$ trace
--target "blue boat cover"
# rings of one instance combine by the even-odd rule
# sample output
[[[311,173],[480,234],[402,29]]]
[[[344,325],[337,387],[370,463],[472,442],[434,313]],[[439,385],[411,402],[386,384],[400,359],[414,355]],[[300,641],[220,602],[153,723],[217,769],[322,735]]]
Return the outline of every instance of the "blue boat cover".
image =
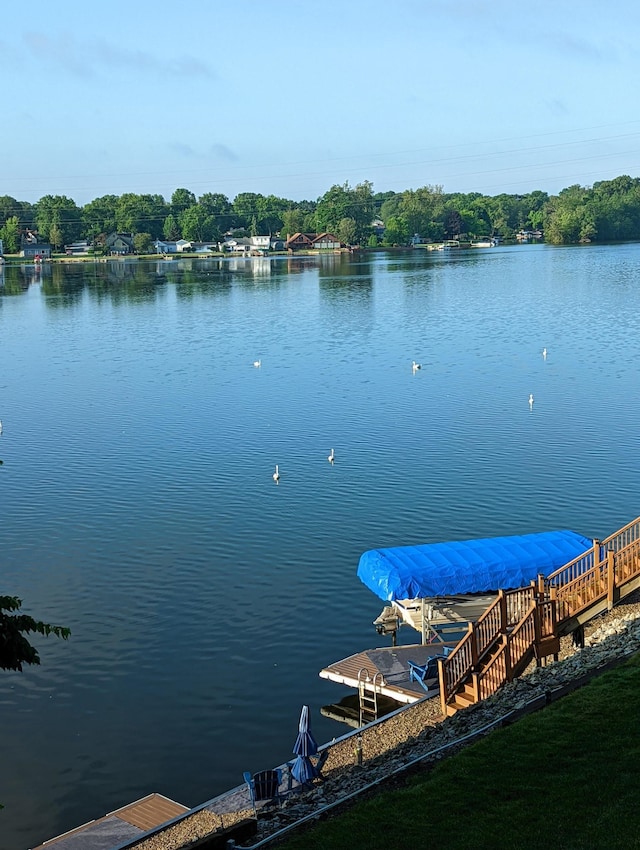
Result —
[[[592,540],[569,530],[560,530],[522,535],[369,550],[361,556],[357,573],[362,582],[384,601],[451,596],[522,587],[529,584],[540,574],[548,575],[593,547]]]

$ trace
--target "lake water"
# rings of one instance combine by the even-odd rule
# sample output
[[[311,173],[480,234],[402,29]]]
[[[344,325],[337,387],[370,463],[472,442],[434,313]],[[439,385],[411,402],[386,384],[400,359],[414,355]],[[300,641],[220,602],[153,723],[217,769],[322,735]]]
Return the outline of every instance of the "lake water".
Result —
[[[589,536],[605,536],[640,514],[638,444],[640,416],[640,245],[570,247],[518,246],[471,251],[261,259],[82,264],[5,269],[0,281],[0,454],[1,592],[21,596],[26,613],[72,627],[70,641],[39,640],[42,666],[1,675],[0,848],[21,850],[154,791],[194,806],[241,782],[243,773],[290,759],[302,703],[310,704],[314,735],[323,742],[348,730],[319,712],[349,692],[318,677],[320,668],[355,651],[389,643],[371,625],[383,606],[355,577],[359,556],[369,548],[569,528]],[[415,642],[417,635],[404,629],[402,642]]]

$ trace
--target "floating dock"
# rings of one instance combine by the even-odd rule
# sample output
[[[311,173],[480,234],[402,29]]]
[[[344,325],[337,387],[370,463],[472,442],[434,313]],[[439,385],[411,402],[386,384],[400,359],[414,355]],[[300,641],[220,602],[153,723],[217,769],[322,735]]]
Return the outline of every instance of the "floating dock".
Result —
[[[388,698],[400,704],[412,704],[428,695],[418,682],[410,680],[409,667],[409,659],[421,666],[425,665],[430,656],[442,654],[443,647],[455,647],[456,642],[403,645],[368,649],[328,665],[319,672],[320,677],[355,689],[359,692],[364,691]],[[432,696],[438,693],[437,682],[433,687]]]
[[[140,837],[149,831],[189,811],[189,808],[157,793],[153,793],[134,802],[54,838],[47,840],[32,850],[102,850],[109,850],[126,842]]]

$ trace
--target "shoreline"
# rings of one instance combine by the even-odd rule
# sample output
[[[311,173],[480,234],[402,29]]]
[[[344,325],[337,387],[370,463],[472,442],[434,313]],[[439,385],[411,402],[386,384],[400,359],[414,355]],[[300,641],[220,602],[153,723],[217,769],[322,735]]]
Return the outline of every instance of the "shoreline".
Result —
[[[610,611],[597,617],[585,626],[585,648],[574,647],[571,636],[562,638],[558,661],[539,668],[533,663],[524,674],[487,699],[450,718],[442,719],[438,696],[406,707],[368,726],[347,734],[333,743],[324,770],[325,782],[284,802],[281,809],[257,820],[257,834],[250,839],[250,845],[272,838],[283,831],[302,829],[324,812],[357,803],[360,795],[387,787],[415,770],[423,770],[505,723],[510,723],[557,700],[640,651],[640,595],[638,591]],[[233,813],[215,810],[217,801],[222,801],[228,793],[197,807],[199,811],[135,845],[138,850],[179,850],[252,817],[251,810],[243,809]]]

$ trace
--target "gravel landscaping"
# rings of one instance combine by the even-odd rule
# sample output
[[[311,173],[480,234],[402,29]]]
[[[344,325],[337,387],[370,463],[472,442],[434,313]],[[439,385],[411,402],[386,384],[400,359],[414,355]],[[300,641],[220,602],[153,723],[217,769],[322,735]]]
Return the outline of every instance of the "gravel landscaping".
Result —
[[[439,698],[435,697],[410,706],[332,745],[323,773],[326,780],[306,793],[294,795],[273,813],[261,813],[258,822],[258,835],[250,841],[251,845],[304,818],[316,815],[327,806],[334,804],[377,781],[384,782],[392,771],[400,771],[421,756],[426,765],[459,749],[459,739],[484,729],[510,712],[523,708],[537,697],[543,699],[551,692],[598,669],[617,659],[622,659],[640,650],[640,593],[636,593],[625,603],[585,625],[585,647],[577,648],[570,637],[563,638],[558,661],[539,668],[532,664],[521,678],[506,685],[490,698],[445,720],[441,718]],[[252,816],[252,810],[244,809],[233,812],[217,812],[206,807],[178,824],[136,845],[136,850],[182,850],[202,838]],[[356,743],[361,746],[362,754],[360,766]],[[446,747],[444,752],[433,752]]]

